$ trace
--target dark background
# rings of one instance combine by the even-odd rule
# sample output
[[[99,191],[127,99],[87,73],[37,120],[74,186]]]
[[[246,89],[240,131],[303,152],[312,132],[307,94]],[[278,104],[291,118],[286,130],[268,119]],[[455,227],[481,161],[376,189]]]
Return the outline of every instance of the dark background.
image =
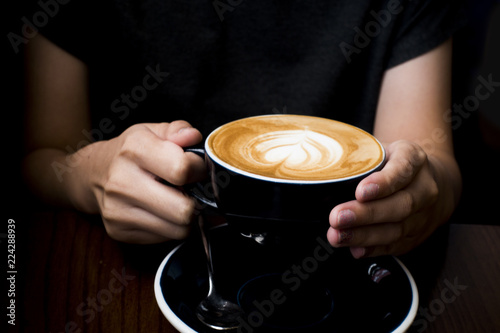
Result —
[[[464,191],[461,204],[457,213],[470,215],[469,223],[499,223],[500,219],[494,213],[499,197],[500,177],[498,173],[498,163],[500,159],[500,87],[486,100],[481,102],[479,109],[471,113],[454,132],[455,138],[456,153],[462,169],[464,180]],[[23,8],[22,2],[9,1],[5,4],[2,12],[4,25],[2,35],[2,71],[3,87],[1,96],[2,134],[5,150],[2,160],[4,203],[3,203],[5,219],[20,216],[32,208],[27,192],[22,184],[20,161],[22,157],[22,143],[24,135],[22,124],[23,114],[23,48],[16,54],[7,36],[10,31],[21,36],[22,16],[29,17],[33,15],[32,11]],[[469,24],[455,36],[454,83],[453,103],[461,104],[467,96],[474,95],[474,89],[480,82],[476,79],[480,76],[486,78],[491,74],[494,82],[500,82],[500,9],[497,1],[470,1],[466,13],[469,18]]]
[[[499,165],[500,159],[500,88],[498,86],[489,98],[481,102],[477,111],[471,112],[469,118],[462,118],[462,124],[454,130],[455,152],[462,171],[464,185],[461,203],[455,214],[466,215],[468,219],[461,219],[473,224],[500,224],[500,219],[497,212],[500,196],[497,190],[500,185]],[[456,35],[454,41],[453,104],[463,104],[467,96],[474,96],[476,87],[481,83],[477,78],[481,76],[486,79],[491,75],[494,82],[500,82],[500,1],[468,1],[466,11],[469,21],[468,25]]]

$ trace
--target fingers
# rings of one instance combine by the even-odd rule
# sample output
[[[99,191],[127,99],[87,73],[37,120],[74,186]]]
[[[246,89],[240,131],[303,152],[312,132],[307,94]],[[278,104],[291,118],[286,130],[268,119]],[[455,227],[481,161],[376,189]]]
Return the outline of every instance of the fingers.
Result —
[[[386,254],[397,255],[404,254],[419,243],[429,235],[428,233],[421,233],[419,230],[422,220],[426,216],[415,216],[415,218],[396,223],[385,223],[356,228],[341,230],[330,228],[327,233],[327,237],[330,243],[336,247],[349,247],[354,258],[359,258],[369,256],[388,255]]]
[[[382,223],[399,222],[414,214],[427,205],[429,199],[427,195],[421,195],[421,190],[419,185],[415,184],[393,194],[393,195],[374,201],[364,202],[352,201],[339,205],[333,209],[330,215],[330,225],[335,228],[342,229],[364,226]]]
[[[405,232],[403,223],[386,223],[382,224],[372,225],[361,228],[342,229],[340,230],[330,228],[327,233],[327,237],[330,243],[331,244],[337,247],[342,247],[346,246],[353,247],[363,247],[363,248],[393,243],[401,238]]]
[[[406,187],[386,196],[376,200],[366,201],[355,200],[338,205],[332,211],[330,215],[330,224],[333,228],[342,229],[365,226],[374,224],[385,223],[393,223],[402,221],[426,207],[436,200],[438,192],[437,186],[431,174],[427,171],[417,173],[412,180]]]
[[[109,181],[105,190],[109,199],[123,202],[131,206],[142,208],[163,219],[179,224],[187,224],[191,222],[193,214],[196,213],[195,201],[180,190],[173,187],[164,185],[157,181],[151,176],[144,173],[141,175],[139,170],[135,177],[135,181],[123,182],[118,180],[113,184],[112,180]]]
[[[101,205],[102,210],[101,214],[106,226],[109,235],[116,240],[128,242],[153,243],[170,239],[183,239],[188,235],[191,223],[198,214],[194,200],[175,188],[161,184],[152,177],[143,173],[143,175],[137,174],[135,178],[141,181],[124,183],[120,182],[108,182],[105,196]]]
[[[197,144],[202,141],[202,136],[200,132],[196,129],[191,126],[188,122],[182,120],[178,120],[171,123],[161,123],[143,124],[146,126],[162,140],[167,140],[176,144],[182,147],[188,147]]]
[[[369,176],[358,185],[356,192],[356,200],[340,204],[333,209],[330,215],[330,228],[327,235],[329,241],[334,247],[349,246],[354,257],[401,252],[416,242],[412,239],[426,232],[422,226],[427,218],[427,211],[437,199],[438,191],[437,185],[430,170],[426,156],[418,146],[404,142],[388,147],[388,161],[382,170]]]
[[[201,140],[201,135],[195,128],[187,127],[188,123],[182,121],[178,121],[170,124],[146,124],[136,127],[124,138],[124,142],[122,146],[121,155],[131,160],[143,169],[165,180],[174,185],[180,186],[190,183],[202,180],[206,177],[206,167],[202,158],[192,153],[186,153],[179,144],[188,145],[193,145],[197,143]],[[171,137],[174,141],[166,140]]]
[[[103,180],[95,184],[101,214],[109,235],[115,239],[126,242],[145,243],[153,243],[170,239],[181,239],[186,237],[189,232],[191,223],[198,214],[195,200],[186,195],[180,187],[186,184],[204,179],[207,174],[204,160],[195,154],[184,152],[183,147],[196,144],[202,139],[201,134],[184,121],[177,121],[170,124],[141,124],[132,126],[120,136],[107,142],[113,153],[105,155],[103,163],[109,165]],[[168,186],[159,182],[158,178],[163,179],[175,186]]]
[[[398,141],[387,147],[387,162],[381,171],[372,174],[361,181],[356,190],[356,198],[360,203],[385,197],[407,186],[415,177],[427,160],[427,155],[419,146],[411,142],[403,141]]]
[[[384,245],[396,243],[403,241],[409,235],[417,234],[420,226],[425,219],[425,208],[434,201],[433,196],[421,195],[416,194],[420,191],[417,184],[386,198],[366,203],[361,203],[354,201],[336,207],[332,212],[330,218],[331,227],[328,231],[327,236],[330,243],[334,246],[367,247]]]
[[[112,214],[107,218],[103,218],[108,235],[115,240],[128,243],[149,244],[159,243],[170,240],[180,240],[186,238],[189,234],[191,228],[190,225],[184,225],[168,222],[144,210],[127,206],[122,211],[123,215],[120,214],[119,219],[113,219]]]

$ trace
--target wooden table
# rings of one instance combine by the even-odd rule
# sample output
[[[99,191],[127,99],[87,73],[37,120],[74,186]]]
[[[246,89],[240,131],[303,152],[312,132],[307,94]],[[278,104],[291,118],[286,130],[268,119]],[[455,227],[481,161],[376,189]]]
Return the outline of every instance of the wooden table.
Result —
[[[7,325],[10,332],[66,332],[70,333],[97,332],[176,332],[160,311],[154,298],[153,283],[156,271],[163,258],[177,243],[144,246],[117,243],[108,237],[98,217],[91,217],[70,211],[43,210],[13,219],[16,229],[16,244],[15,281],[15,295],[6,301],[15,300],[15,325]],[[411,332],[448,332],[461,333],[500,332],[500,226],[451,224],[449,230],[443,230],[428,244],[403,259],[416,279],[421,295],[420,309]],[[440,245],[434,248],[433,242]]]

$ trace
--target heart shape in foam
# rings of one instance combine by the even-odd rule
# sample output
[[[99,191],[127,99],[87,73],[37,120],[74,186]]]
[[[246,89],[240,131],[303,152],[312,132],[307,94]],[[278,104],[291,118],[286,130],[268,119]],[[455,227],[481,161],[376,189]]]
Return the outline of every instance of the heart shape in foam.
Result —
[[[338,162],[343,153],[343,149],[339,142],[332,138],[317,132],[306,129],[302,130],[287,130],[271,132],[260,135],[249,141],[245,148],[248,158],[258,164],[269,167],[273,167],[278,175],[285,175],[292,174],[296,176],[308,172],[329,167]]]

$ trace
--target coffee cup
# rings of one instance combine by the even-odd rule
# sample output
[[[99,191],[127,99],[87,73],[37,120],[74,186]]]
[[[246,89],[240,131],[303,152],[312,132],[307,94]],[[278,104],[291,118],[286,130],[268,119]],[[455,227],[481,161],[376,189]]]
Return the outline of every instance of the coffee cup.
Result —
[[[209,134],[202,150],[190,150],[204,155],[211,176],[208,184],[200,184],[191,190],[191,194],[199,200],[215,209],[225,216],[228,222],[243,232],[252,233],[260,233],[283,228],[304,227],[304,223],[324,229],[327,225],[330,212],[336,205],[353,199],[357,184],[366,176],[380,169],[385,161],[385,150],[378,140],[368,133],[354,126],[330,119],[308,116],[288,115],[264,115],[240,119],[220,126]]]

